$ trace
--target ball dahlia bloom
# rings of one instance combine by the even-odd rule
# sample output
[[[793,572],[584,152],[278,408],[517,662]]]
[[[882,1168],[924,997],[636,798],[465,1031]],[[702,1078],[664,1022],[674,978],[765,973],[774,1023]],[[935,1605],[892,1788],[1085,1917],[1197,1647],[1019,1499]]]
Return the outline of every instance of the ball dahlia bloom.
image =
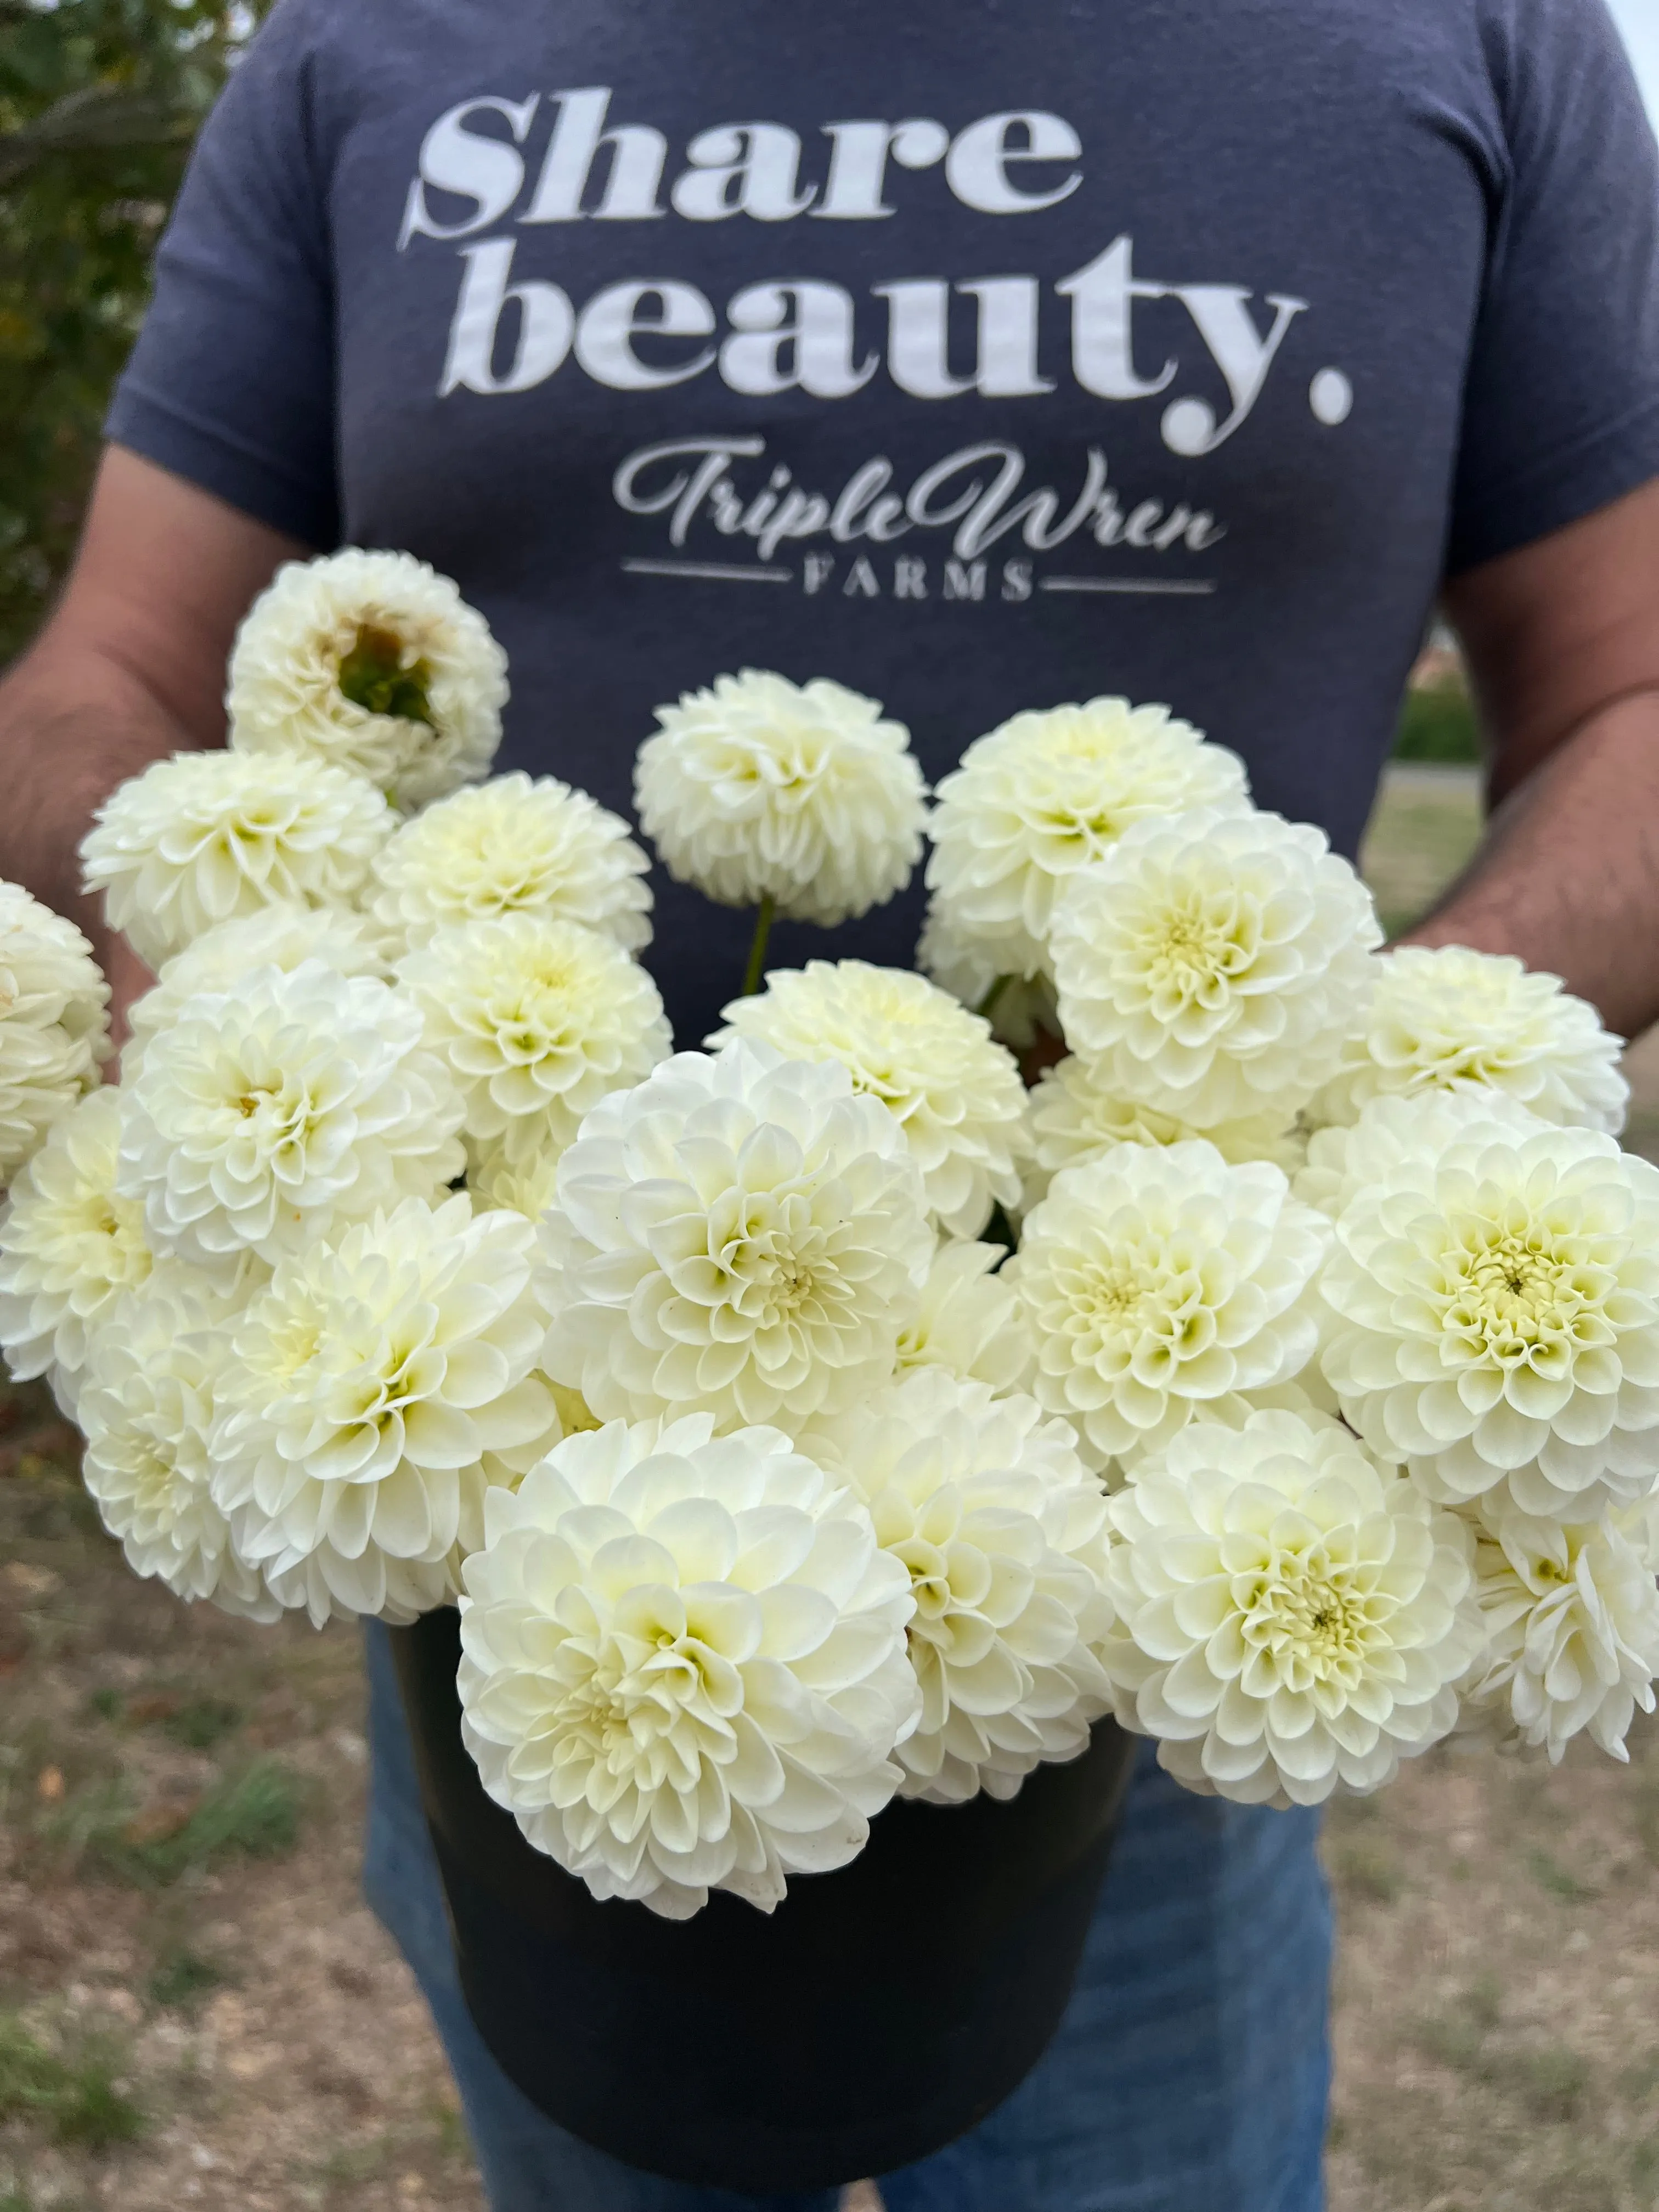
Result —
[[[368,883],[371,861],[392,831],[394,817],[375,786],[334,765],[289,757],[214,750],[179,753],[121,785],[100,807],[81,848],[86,890],[102,893],[106,916],[149,966],[157,969],[214,927],[279,902],[322,908],[349,907]]]
[[[1559,976],[1526,969],[1519,959],[1457,947],[1407,947],[1385,954],[1378,962],[1376,988],[1366,1018],[1348,1040],[1341,1066],[1308,1110],[1316,1122],[1352,1122],[1372,1097],[1463,1089],[1512,1098],[1546,1121],[1617,1133],[1623,1126],[1630,1093],[1618,1066],[1624,1042],[1604,1029],[1593,1006],[1567,993]]]
[[[1369,891],[1316,830],[1268,813],[1226,814],[1208,809],[1170,820],[1148,820],[1127,831],[1105,856],[1071,878],[1056,906],[1051,942],[1064,1035],[1105,1091],[1203,1127],[1268,1113],[1287,1121],[1335,1071],[1347,1036],[1369,1000],[1376,964],[1369,955],[1382,940]]]
[[[1313,1356],[1318,1336],[1310,1286],[1330,1244],[1328,1224],[1291,1198],[1285,1176],[1268,1163],[1229,1165],[1212,1145],[1194,1140],[1159,1149],[1125,1145],[1090,1164],[1063,1171],[1025,1222],[1021,1249],[1001,1272],[1018,1294],[1037,1350],[1034,1393],[1047,1410],[1073,1421],[1086,1462],[1099,1470],[1162,1445],[1211,1402],[1292,1379]]]
[[[40,1145],[50,1128],[100,1081],[99,1066],[108,1056],[108,988],[82,933],[18,885],[0,879],[0,1189],[3,1189]]]
[[[1158,1761],[1190,1789],[1249,1803],[1316,1805],[1338,1789],[1371,1791],[1392,1778],[1400,1761],[1445,1737],[1458,1719],[1457,1683],[1484,1641],[1472,1590],[1472,1542],[1458,1516],[1434,1507],[1398,1471],[1379,1464],[1340,1424],[1264,1410],[1239,1427],[1195,1422],[1143,1467],[1108,1508],[1115,1538],[1105,1580],[1116,1619],[1100,1650],[1124,1725],[1158,1739]]]
[[[1158,705],[1134,707],[1121,697],[1100,697],[1083,704],[1022,713],[969,746],[959,766],[938,787],[927,881],[963,935],[995,949],[999,972],[1024,978],[1048,972],[1048,938],[1056,895],[1073,875],[1102,856],[1134,823],[1200,807],[1242,811],[1249,805],[1245,771],[1239,758]]]
[[[122,1546],[128,1564],[140,1577],[156,1579],[186,1601],[210,1600],[224,1610],[266,1623],[279,1619],[282,1609],[256,1570],[240,1557],[212,1491],[209,1440],[238,1301],[217,1292],[193,1271],[164,1265],[98,1328],[76,1416],[85,1437],[82,1475],[106,1528]]]
[[[426,944],[443,927],[525,912],[598,930],[632,953],[651,942],[651,894],[643,878],[650,863],[621,818],[556,779],[514,773],[457,792],[402,825],[376,858],[371,909],[388,942],[399,952]]]
[[[789,1875],[834,1870],[855,1857],[901,1778],[893,1747],[916,1717],[917,1688],[904,1652],[910,1577],[877,1545],[868,1514],[777,1432],[761,1427],[718,1437],[706,1413],[568,1437],[513,1492],[494,1490],[486,1499],[486,1543],[465,1563],[459,1683],[465,1739],[491,1796],[512,1813],[530,1842],[585,1881],[596,1897],[635,1899],[669,1918],[687,1918],[723,1888],[769,1911],[784,1897]]]
[[[913,1321],[933,1249],[919,1178],[899,1124],[873,1099],[859,1097],[840,1064],[788,1062],[763,1046],[741,1042],[716,1057],[685,1053],[669,1060],[634,1091],[603,1099],[558,1165],[555,1206],[541,1226],[544,1291],[552,1317],[546,1364],[554,1378],[579,1389],[601,1419],[708,1411],[723,1429],[766,1423],[788,1428],[842,1406],[890,1377],[899,1333]]]
[[[1338,1323],[1321,1357],[1346,1415],[1380,1454],[1409,1462],[1413,1474],[1433,1496],[1474,1499],[1519,1475],[1523,1493],[1534,1473],[1565,1493],[1617,1494],[1620,1466],[1636,1467],[1634,1495],[1646,1494],[1659,1473],[1659,1171],[1598,1132],[1517,1124],[1510,1117],[1467,1127],[1452,1139],[1376,1162],[1369,1182],[1342,1208],[1321,1290]]]
[[[501,711],[508,696],[507,659],[481,615],[465,603],[454,584],[409,555],[352,548],[320,560],[285,566],[244,620],[232,653],[228,699],[234,750],[247,754],[276,754],[337,765],[374,784],[401,811],[416,809],[485,775],[501,741]]]
[[[211,1444],[213,1498],[229,1521],[236,1547],[286,1608],[304,1607],[318,1626],[332,1616],[372,1615],[402,1624],[455,1596],[461,1535],[480,1516],[488,1455],[525,1465],[558,1432],[557,1410],[536,1370],[546,1318],[532,1290],[532,1228],[505,1209],[476,1215],[463,1194],[434,1206],[415,1198],[327,1239],[317,1237],[278,1266],[269,1285],[246,1307],[218,1382]]]
[[[928,1210],[950,1236],[974,1238],[986,1226],[995,1204],[1017,1205],[1021,1189],[1020,1162],[1026,1149],[1026,1094],[1016,1061],[990,1037],[989,1026],[922,976],[854,960],[810,963],[802,971],[773,970],[763,992],[733,1001],[724,1009],[726,1027],[707,1041],[714,1051],[738,1037],[761,1041],[790,1060],[836,1060],[849,1071],[855,1091],[877,1099],[898,1120],[922,1177]]]
[[[117,1304],[146,1281],[153,1264],[140,1203],[116,1194],[122,1103],[118,1092],[102,1088],[82,1098],[52,1128],[45,1143],[17,1176],[0,1212],[0,1348],[15,1380],[48,1376],[61,1408],[73,1419],[80,1376],[87,1361],[90,1334]]]
[[[1203,1129],[1140,1103],[1122,1099],[1102,1086],[1089,1064],[1073,1054],[1047,1070],[1031,1092],[1030,1106],[1033,1158],[1026,1171],[1022,1200],[1027,1210],[1042,1201],[1056,1174],[1104,1156],[1122,1143],[1164,1147],[1199,1138],[1208,1141],[1231,1164],[1267,1159],[1290,1173],[1301,1164],[1302,1148],[1291,1121],[1271,1110]]]
[[[749,669],[657,712],[661,728],[640,748],[635,768],[635,802],[641,822],[671,874],[724,906],[752,907],[769,900],[785,917],[834,927],[884,902],[906,885],[921,858],[927,814],[925,786],[903,726],[881,719],[880,705],[823,678],[799,687],[775,674]]]
[[[1576,1522],[1532,1516],[1502,1498],[1485,1502],[1471,1519],[1476,1536],[1476,1589],[1489,1646],[1464,1686],[1467,1721],[1510,1747],[1543,1752],[1557,1764],[1572,1736],[1586,1731],[1602,1751],[1622,1761],[1628,1759],[1625,1739],[1637,1710],[1654,1711],[1653,1677],[1659,1669],[1659,1591],[1650,1511],[1638,1510]]]
[[[155,986],[129,1007],[129,1039],[120,1055],[123,1081],[133,1079],[150,1040],[175,1024],[187,1000],[204,994],[234,992],[252,969],[273,967],[289,974],[307,961],[318,960],[341,975],[386,976],[380,949],[362,915],[339,908],[311,908],[284,901],[210,928],[164,964]]]
[[[900,1331],[895,1365],[899,1373],[919,1368],[940,1368],[961,1378],[984,1383],[998,1393],[1028,1389],[1036,1351],[1018,1297],[997,1268],[1007,1255],[1001,1244],[941,1239],[931,1262],[914,1319]]]
[[[117,1191],[142,1203],[151,1247],[207,1267],[228,1265],[250,1250],[270,1262],[408,1194],[434,1196],[462,1170],[461,1101],[441,1060],[422,1049],[421,1011],[385,984],[308,960],[287,975],[271,967],[248,973],[237,988],[186,1000],[173,1026],[151,1041],[125,1103]]]
[[[941,1804],[962,1803],[981,1791],[1009,1800],[1038,1763],[1073,1759],[1086,1747],[1091,1724],[1109,1709],[1112,1693],[1092,1646],[1104,1636],[1111,1618],[1103,1584],[1107,1549],[1105,1493],[1080,1462],[1068,1424],[1046,1418],[1030,1396],[996,1397],[987,1387],[931,1369],[909,1375],[836,1419],[811,1430],[803,1445],[866,1502],[882,1548],[907,1571],[916,1606],[908,1630],[909,1658],[921,1691],[921,1720],[896,1752],[906,1775],[900,1794]]]
[[[611,937],[550,916],[522,913],[447,927],[398,963],[398,979],[422,1010],[427,1045],[447,1066],[465,1103],[465,1135],[480,1150],[494,1150],[518,1166],[569,1142],[583,1116],[607,1093],[635,1085],[669,1054],[672,1038],[659,995],[647,975]]]

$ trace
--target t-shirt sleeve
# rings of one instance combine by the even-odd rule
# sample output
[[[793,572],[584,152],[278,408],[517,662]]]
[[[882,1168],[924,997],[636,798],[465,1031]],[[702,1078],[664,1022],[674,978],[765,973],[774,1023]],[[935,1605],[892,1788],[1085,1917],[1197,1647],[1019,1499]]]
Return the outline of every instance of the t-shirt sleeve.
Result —
[[[310,0],[282,0],[240,63],[200,136],[158,255],[154,300],[106,422],[109,438],[308,545],[330,550],[338,542],[332,283],[315,112],[314,56]]]
[[[1659,476],[1659,153],[1625,50],[1603,0],[1492,0],[1480,9],[1486,56],[1501,123],[1489,173],[1490,222],[1486,279],[1470,359],[1447,568],[1454,574],[1547,534]]]

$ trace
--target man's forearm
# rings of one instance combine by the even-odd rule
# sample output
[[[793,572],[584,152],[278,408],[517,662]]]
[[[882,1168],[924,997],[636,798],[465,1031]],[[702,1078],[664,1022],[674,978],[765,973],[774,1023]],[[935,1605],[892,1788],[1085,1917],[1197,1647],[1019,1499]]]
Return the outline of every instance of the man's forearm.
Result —
[[[1610,1029],[1630,1037],[1659,1019],[1659,690],[1623,697],[1603,709],[1532,772],[1498,809],[1474,860],[1429,917],[1410,933],[1410,941],[1431,945],[1450,943],[1516,955],[1530,966],[1562,975],[1571,989],[1595,1004]]]

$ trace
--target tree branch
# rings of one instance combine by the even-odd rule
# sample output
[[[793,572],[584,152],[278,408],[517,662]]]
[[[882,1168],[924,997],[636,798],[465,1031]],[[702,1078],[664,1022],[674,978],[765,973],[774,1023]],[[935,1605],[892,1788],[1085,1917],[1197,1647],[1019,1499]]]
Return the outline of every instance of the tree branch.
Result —
[[[0,188],[13,183],[44,159],[57,154],[95,151],[134,145],[162,144],[185,137],[193,126],[195,118],[173,100],[113,86],[93,86],[64,96],[18,131],[0,135]]]

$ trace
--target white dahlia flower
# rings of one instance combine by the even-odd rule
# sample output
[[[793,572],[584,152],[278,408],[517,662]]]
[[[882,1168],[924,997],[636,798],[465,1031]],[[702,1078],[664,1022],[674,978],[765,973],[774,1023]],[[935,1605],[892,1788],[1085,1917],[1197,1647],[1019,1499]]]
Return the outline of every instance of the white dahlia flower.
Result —
[[[53,1124],[100,1081],[99,1066],[109,1056],[107,988],[82,933],[18,885],[0,878],[0,1190],[33,1155]]]
[[[763,1046],[739,1043],[716,1057],[683,1053],[665,1063],[635,1090],[601,1101],[559,1164],[555,1207],[544,1222],[544,1291],[553,1318],[546,1366],[606,1419],[707,1410],[723,1429],[768,1422],[787,1429],[841,1407],[891,1377],[899,1333],[912,1322],[933,1249],[920,1180],[899,1125],[875,1100],[857,1096],[839,1064],[787,1062]]]
[[[1488,1649],[1464,1686],[1466,1718],[1512,1747],[1542,1751],[1557,1764],[1571,1738],[1583,1731],[1613,1759],[1628,1759],[1625,1740],[1636,1711],[1654,1711],[1653,1677],[1659,1669],[1659,1590],[1649,1516],[1641,1510],[1576,1522],[1534,1517],[1501,1500],[1486,1502],[1471,1521],[1476,1535],[1476,1589],[1489,1641]]]
[[[895,1367],[901,1372],[921,1368],[941,1368],[959,1377],[984,1383],[999,1393],[1029,1388],[1036,1351],[1019,1300],[1002,1274],[994,1273],[1006,1255],[1001,1244],[942,1238],[933,1258],[915,1316],[899,1334]]]
[[[1407,1095],[1383,1094],[1369,1102],[1353,1124],[1322,1126],[1310,1135],[1305,1163],[1291,1179],[1297,1197],[1334,1220],[1383,1173],[1411,1156],[1435,1155],[1471,1127],[1504,1124],[1522,1133],[1544,1126],[1538,1117],[1501,1092],[1469,1086]]]
[[[717,1437],[707,1415],[629,1426],[620,1422],[564,1440],[514,1492],[495,1489],[485,1498],[486,1543],[465,1563],[460,1678],[464,1737],[491,1796],[512,1813],[528,1839],[604,1898],[635,1899],[669,1918],[688,1918],[722,1888],[769,1912],[783,1897],[790,1874],[832,1871],[855,1857],[900,1779],[893,1746],[916,1718],[917,1687],[904,1653],[910,1577],[877,1546],[868,1514],[777,1432],[763,1427]]]
[[[362,915],[338,908],[310,908],[283,901],[210,928],[164,964],[155,987],[134,1001],[128,1012],[130,1037],[120,1055],[123,1081],[131,1081],[150,1040],[176,1022],[186,1001],[203,994],[233,992],[252,969],[273,966],[289,974],[307,960],[319,960],[340,975],[385,976],[380,951]]]
[[[1018,1294],[1037,1352],[1034,1393],[1045,1407],[1073,1421],[1085,1459],[1097,1470],[1158,1447],[1213,1401],[1291,1380],[1315,1352],[1318,1326],[1310,1288],[1329,1246],[1330,1229],[1319,1215],[1292,1200],[1284,1173],[1267,1162],[1230,1165],[1211,1145],[1196,1140],[1160,1149],[1125,1145],[1087,1165],[1062,1171],[1024,1224],[1021,1249],[1001,1272]]]
[[[120,1301],[146,1281],[153,1265],[140,1203],[118,1195],[115,1188],[121,1123],[121,1097],[114,1090],[101,1088],[84,1097],[55,1124],[46,1142],[15,1180],[0,1213],[0,1342],[11,1373],[18,1381],[48,1376],[61,1407],[73,1418],[79,1380],[87,1362],[89,1334]]]
[[[973,1238],[984,1228],[996,1203],[1012,1207],[1021,1195],[1020,1163],[1026,1150],[1026,1093],[1016,1062],[990,1036],[988,1025],[921,975],[846,959],[839,963],[811,962],[801,971],[773,970],[763,992],[735,1000],[723,1010],[727,1027],[707,1041],[713,1050],[739,1036],[768,1043],[789,1060],[836,1060],[849,1070],[855,1091],[877,1098],[899,1121],[923,1179],[928,1209],[949,1235]]]
[[[916,1606],[908,1630],[909,1656],[922,1692],[921,1721],[896,1753],[906,1773],[900,1794],[938,1803],[961,1803],[983,1790],[1008,1800],[1038,1763],[1073,1759],[1086,1747],[1090,1726],[1110,1708],[1111,1692],[1094,1650],[1112,1619],[1103,1586],[1107,1549],[1105,1493],[1080,1462],[1068,1424],[1047,1419],[1031,1397],[1005,1397],[933,1369],[912,1374],[808,1435],[802,1445],[867,1504],[879,1544],[908,1574]]]
[[[426,944],[443,927],[524,911],[598,930],[632,953],[651,942],[651,894],[643,878],[650,862],[620,817],[556,778],[514,773],[456,793],[401,826],[377,858],[372,910],[388,942],[398,952]]]
[[[980,938],[963,927],[951,901],[937,891],[931,896],[916,951],[917,967],[963,1006],[988,1019],[995,1037],[1022,1052],[1036,1042],[1040,1032],[1058,1037],[1060,1024],[1052,981],[1045,973],[1025,978],[1010,971],[1008,947],[995,938]]]
[[[434,1206],[416,1198],[286,1259],[243,1314],[217,1384],[218,1416],[211,1436],[214,1498],[229,1518],[236,1546],[286,1607],[304,1607],[318,1626],[332,1615],[374,1615],[404,1624],[455,1596],[461,1534],[479,1512],[486,1455],[532,1459],[559,1431],[556,1408],[536,1371],[546,1318],[531,1288],[533,1230],[507,1210],[475,1215],[463,1194]]]
[[[752,907],[769,899],[781,916],[834,927],[885,902],[905,886],[921,858],[927,814],[925,786],[903,726],[882,720],[879,704],[823,678],[799,687],[776,675],[750,669],[657,711],[662,728],[640,748],[635,768],[635,800],[640,820],[671,874],[724,906]]]
[[[1404,946],[1377,962],[1376,988],[1368,1013],[1347,1042],[1342,1065],[1308,1110],[1310,1121],[1351,1123],[1370,1099],[1383,1095],[1462,1089],[1510,1097],[1547,1121],[1614,1133],[1622,1128],[1630,1093],[1618,1066],[1623,1041],[1604,1030],[1594,1006],[1566,992],[1559,976],[1527,970],[1518,959],[1462,948]]]
[[[1064,1035],[1105,1090],[1204,1127],[1267,1113],[1288,1121],[1336,1069],[1346,1036],[1364,1013],[1377,964],[1369,954],[1382,939],[1369,891],[1316,830],[1268,813],[1228,815],[1208,810],[1174,820],[1149,820],[1126,832],[1103,859],[1071,878],[1057,904],[1051,940]]]
[[[86,1439],[81,1472],[106,1530],[121,1543],[129,1565],[139,1577],[157,1579],[185,1601],[210,1600],[226,1611],[269,1623],[283,1610],[234,1547],[227,1520],[212,1497],[209,1437],[230,1343],[229,1328],[241,1302],[213,1290],[196,1271],[164,1264],[98,1328],[76,1416]]]
[[[1266,1159],[1290,1173],[1301,1164],[1301,1146],[1291,1121],[1272,1110],[1202,1129],[1146,1104],[1121,1099],[1101,1086],[1089,1064],[1073,1054],[1046,1071],[1032,1091],[1030,1104],[1034,1160],[1026,1173],[1023,1202],[1027,1209],[1041,1201],[1057,1172],[1099,1158],[1122,1143],[1163,1147],[1202,1137],[1232,1164]]]
[[[482,617],[463,601],[455,585],[408,554],[347,550],[325,559],[285,566],[241,625],[232,655],[228,699],[234,749],[245,753],[273,753],[335,763],[374,783],[401,810],[416,809],[487,775],[501,739],[501,710],[508,696],[506,659]]]
[[[644,970],[613,939],[576,924],[531,913],[447,927],[398,963],[397,976],[423,1012],[427,1044],[444,1060],[464,1098],[467,1139],[519,1165],[568,1143],[583,1117],[601,1097],[641,1081],[672,1049],[671,1033],[656,988]]]
[[[1596,1131],[1518,1125],[1507,1115],[1389,1160],[1382,1156],[1335,1221],[1336,1245],[1321,1288],[1339,1323],[1321,1353],[1347,1418],[1381,1455],[1409,1462],[1413,1477],[1435,1498],[1471,1500],[1516,1478],[1522,1500],[1583,1493],[1592,1507],[1608,1496],[1646,1494],[1659,1468],[1659,1170]]]
[[[1025,978],[1048,972],[1048,937],[1055,895],[1073,873],[1101,857],[1134,823],[1200,808],[1243,812],[1249,802],[1241,760],[1160,706],[1133,707],[1121,697],[1099,697],[1085,704],[1022,713],[967,747],[959,767],[939,784],[930,830],[929,887],[945,900],[958,930],[997,949],[999,971]]]
[[[1340,1787],[1367,1793],[1391,1779],[1400,1762],[1446,1736],[1458,1719],[1457,1682],[1482,1647],[1468,1531],[1456,1516],[1434,1507],[1395,1469],[1379,1465],[1339,1423],[1261,1411],[1239,1428],[1198,1421],[1146,1463],[1108,1508],[1115,1536],[1105,1578],[1116,1622],[1100,1648],[1126,1726],[1158,1739],[1159,1762],[1188,1788],[1250,1803],[1315,1805]]]
[[[394,817],[377,788],[360,777],[315,761],[214,750],[179,753],[120,786],[101,806],[81,848],[86,889],[102,893],[106,918],[149,966],[157,969],[211,927],[279,902],[324,908],[350,907],[368,880],[370,864],[392,830]]]
[[[441,1061],[421,1047],[421,1011],[385,984],[308,960],[287,975],[272,966],[250,971],[235,988],[186,1000],[173,1026],[151,1041],[125,1103],[118,1191],[142,1201],[151,1247],[210,1268],[251,1250],[270,1262],[407,1195],[434,1197],[462,1170],[461,1101]]]

